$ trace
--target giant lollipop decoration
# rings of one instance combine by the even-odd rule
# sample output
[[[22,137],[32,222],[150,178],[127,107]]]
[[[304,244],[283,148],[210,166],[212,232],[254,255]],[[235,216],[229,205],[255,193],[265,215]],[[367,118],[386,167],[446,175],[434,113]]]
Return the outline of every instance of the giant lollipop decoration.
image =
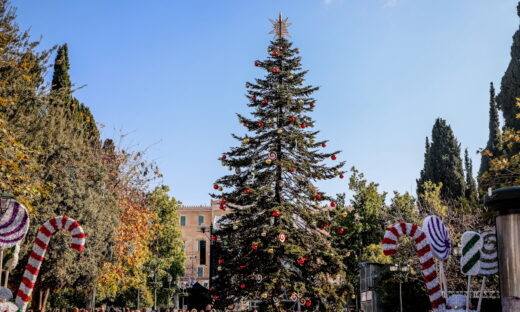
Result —
[[[498,260],[497,251],[496,232],[495,228],[488,228],[481,233],[483,244],[480,251],[480,267],[479,274],[484,275],[482,280],[478,303],[477,307],[477,311],[480,311],[482,300],[483,293],[486,281],[486,276],[498,273]]]
[[[425,218],[423,222],[423,226],[422,228],[428,239],[432,248],[432,253],[434,257],[440,260],[439,263],[440,276],[441,282],[444,287],[444,291],[448,292],[447,291],[447,282],[444,269],[443,260],[445,260],[449,257],[451,249],[451,244],[449,235],[445,225],[438,217],[433,215]]]
[[[451,249],[451,244],[449,235],[447,230],[443,222],[437,217],[432,215],[425,218],[423,222],[423,226],[422,228],[429,240],[432,248],[432,252],[435,258],[442,260],[445,260],[449,257]]]
[[[467,301],[466,306],[469,306],[470,296],[470,292],[471,276],[479,274],[480,268],[480,259],[481,253],[480,251],[483,245],[482,237],[479,233],[471,231],[467,231],[462,234],[461,242],[462,240],[461,267],[461,271],[463,274],[468,276]]]
[[[27,211],[25,207],[20,203],[12,199],[9,204],[7,209],[0,219],[0,249],[4,249],[9,248],[13,246],[24,238],[28,230],[29,226],[29,220]]]

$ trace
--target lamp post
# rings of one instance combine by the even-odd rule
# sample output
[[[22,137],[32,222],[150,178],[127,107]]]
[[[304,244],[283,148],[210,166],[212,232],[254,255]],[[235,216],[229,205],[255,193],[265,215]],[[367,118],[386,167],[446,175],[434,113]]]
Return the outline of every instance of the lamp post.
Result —
[[[409,272],[409,265],[394,264],[390,266],[390,271],[393,272],[398,272],[405,273]],[[403,280],[399,279],[399,290],[400,306],[400,310],[401,312],[403,311],[402,296],[402,281]]]
[[[2,216],[7,210],[10,206],[12,201],[14,201],[14,199],[13,195],[4,192],[0,190],[0,212]],[[0,252],[0,286],[1,284],[2,278],[3,258],[3,249],[1,249]]]
[[[154,278],[153,279],[154,293],[154,311],[158,310],[157,309],[157,275],[155,270],[152,270],[150,273],[150,277]]]

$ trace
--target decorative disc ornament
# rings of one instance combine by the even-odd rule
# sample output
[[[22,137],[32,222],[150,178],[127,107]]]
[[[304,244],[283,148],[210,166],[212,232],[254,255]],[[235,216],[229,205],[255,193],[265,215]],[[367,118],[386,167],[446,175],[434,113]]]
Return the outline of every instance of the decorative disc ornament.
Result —
[[[302,305],[304,305],[305,304],[307,300],[306,299],[302,297],[302,298],[299,299],[299,303]]]
[[[9,248],[13,246],[20,241],[25,237],[29,227],[29,220],[27,211],[25,207],[20,203],[14,200],[11,200],[7,209],[3,214],[0,219],[0,249],[4,249]]]
[[[286,234],[282,233],[280,233],[279,236],[279,240],[282,244],[283,243],[286,241]]]
[[[273,297],[273,302],[276,304],[280,302],[280,298],[278,297]]]
[[[240,168],[236,168],[235,171],[236,174],[240,174],[241,172]]]
[[[255,274],[255,279],[257,283],[261,283],[263,279],[263,276],[261,274],[257,274],[256,276]]]
[[[480,270],[480,258],[481,254],[480,251],[483,245],[482,237],[479,233],[471,231],[463,232],[461,240],[462,241],[461,262],[461,272],[465,275],[471,275],[473,276],[478,274]]]
[[[269,159],[274,160],[278,159],[277,158],[277,153],[275,152],[270,152],[268,155]]]
[[[294,302],[296,302],[298,299],[298,295],[295,293],[294,293],[290,296],[290,300]]]
[[[496,232],[495,228],[491,228],[483,231],[481,234],[483,240],[483,244],[481,250],[480,265],[480,269],[479,274],[484,275],[498,274],[498,262],[497,251]]]
[[[451,249],[451,244],[449,235],[447,230],[443,222],[436,216],[431,215],[425,218],[423,222],[422,230],[426,235],[429,241],[432,248],[432,252],[434,257],[441,260],[445,260],[449,257]]]

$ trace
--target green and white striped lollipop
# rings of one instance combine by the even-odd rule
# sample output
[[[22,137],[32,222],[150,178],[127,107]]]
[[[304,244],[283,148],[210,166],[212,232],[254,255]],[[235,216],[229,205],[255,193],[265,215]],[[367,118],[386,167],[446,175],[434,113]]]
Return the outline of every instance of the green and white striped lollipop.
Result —
[[[468,275],[473,276],[478,274],[480,269],[480,265],[481,249],[483,245],[483,241],[481,236],[479,233],[472,231],[467,231],[462,234],[461,270],[464,275]]]

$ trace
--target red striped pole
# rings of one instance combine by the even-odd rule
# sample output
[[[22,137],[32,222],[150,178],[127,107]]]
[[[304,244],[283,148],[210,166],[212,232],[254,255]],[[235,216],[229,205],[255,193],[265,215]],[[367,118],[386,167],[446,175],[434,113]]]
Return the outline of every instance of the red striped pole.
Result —
[[[401,222],[394,225],[386,230],[382,244],[384,254],[388,256],[396,253],[396,245],[399,238],[403,235],[409,236],[414,239],[417,252],[420,260],[424,281],[426,285],[431,304],[434,312],[443,312],[445,309],[445,299],[442,295],[439,282],[437,277],[437,273],[433,256],[431,250],[430,244],[424,232],[417,225],[408,223]]]
[[[40,268],[44,258],[51,237],[58,231],[63,229],[69,231],[72,237],[72,241],[70,247],[78,251],[82,251],[84,249],[85,239],[85,234],[80,224],[73,219],[66,216],[61,216],[52,218],[43,224],[40,228],[34,242],[19,289],[16,296],[15,302],[21,311],[24,312],[31,297],[31,294],[38,276]]]

